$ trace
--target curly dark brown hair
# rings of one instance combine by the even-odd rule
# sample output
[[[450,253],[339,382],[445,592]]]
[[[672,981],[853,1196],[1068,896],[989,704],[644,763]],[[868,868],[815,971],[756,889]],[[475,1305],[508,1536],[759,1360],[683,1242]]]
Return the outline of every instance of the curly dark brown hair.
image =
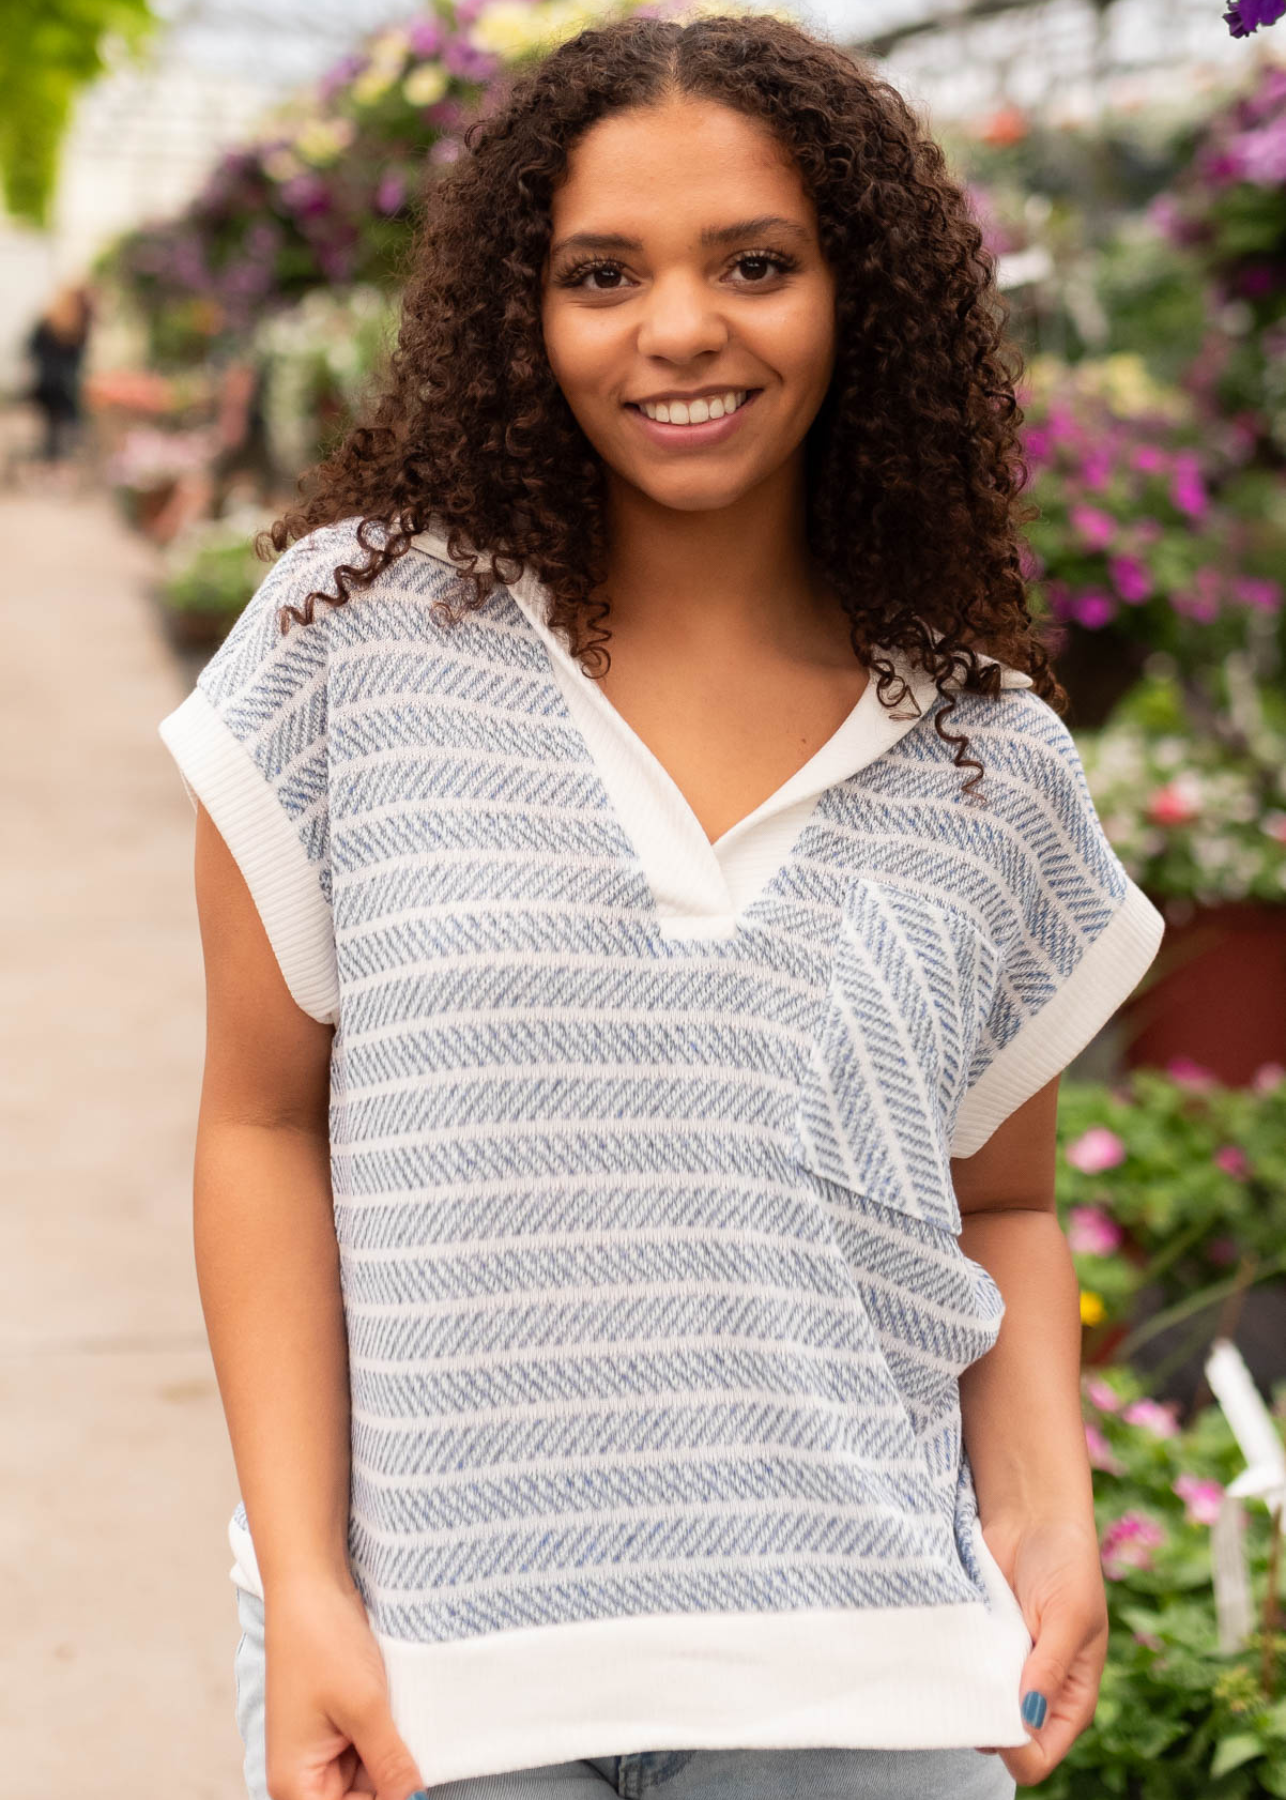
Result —
[[[1062,713],[1069,705],[1029,607],[1020,561],[1020,527],[1039,510],[1019,498],[1030,475],[1019,442],[1021,353],[1004,335],[1009,311],[963,189],[901,95],[860,58],[778,17],[717,15],[688,22],[633,16],[585,29],[509,80],[487,112],[468,124],[461,157],[427,182],[404,287],[398,339],[356,425],[299,483],[300,502],[262,534],[277,552],[313,528],[360,516],[356,537],[369,562],[335,569],[336,595],[318,592],[281,611],[282,628],[312,622],[316,600],[339,606],[408,550],[410,538],[433,522],[446,532],[472,610],[529,567],[550,594],[549,622],[591,675],[608,668],[604,468],[557,384],[543,346],[540,286],[551,234],[551,202],[578,138],[605,115],[678,97],[701,96],[767,124],[792,154],[817,211],[822,252],[836,276],[836,357],[830,386],[805,440],[808,542],[819,569],[844,602],[855,652],[875,675],[880,702],[897,706],[908,692],[878,645],[904,652],[934,679],[997,698],[1001,671],[972,655],[978,649],[1030,674],[1034,692]],[[956,698],[936,708],[937,727],[961,767],[983,768],[943,726]]]

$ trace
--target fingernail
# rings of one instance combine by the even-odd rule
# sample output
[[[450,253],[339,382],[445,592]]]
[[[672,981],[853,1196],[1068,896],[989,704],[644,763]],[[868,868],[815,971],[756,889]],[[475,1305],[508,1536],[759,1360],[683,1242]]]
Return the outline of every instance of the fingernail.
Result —
[[[1024,1722],[1038,1728],[1043,1725],[1046,1716],[1047,1706],[1045,1695],[1033,1689],[1023,1696],[1021,1712]]]
[[[427,1790],[423,1788],[417,1788],[414,1792],[407,1796],[407,1800],[429,1800],[429,1796]]]

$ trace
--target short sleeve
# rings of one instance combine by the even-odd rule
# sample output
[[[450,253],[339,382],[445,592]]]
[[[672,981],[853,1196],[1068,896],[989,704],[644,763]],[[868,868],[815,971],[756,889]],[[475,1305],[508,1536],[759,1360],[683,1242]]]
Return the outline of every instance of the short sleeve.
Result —
[[[319,602],[311,625],[291,621],[285,634],[280,630],[279,609],[287,603],[302,607],[309,591],[330,589],[335,565],[345,559],[331,527],[299,539],[278,557],[185,700],[159,723],[158,732],[175,761],[190,799],[203,803],[242,872],[292,997],[307,1014],[327,1024],[338,1020],[338,987],[331,902],[327,716],[327,607]]]
[[[978,753],[986,768],[996,767],[989,828],[1006,896],[999,931],[1000,964],[951,1132],[950,1154],[962,1158],[974,1154],[1009,1115],[1066,1067],[1117,1011],[1156,957],[1164,931],[1164,916],[1127,872],[1104,832],[1073,737],[1060,716],[1036,695],[1014,696],[1018,724],[1014,731],[981,734]]]

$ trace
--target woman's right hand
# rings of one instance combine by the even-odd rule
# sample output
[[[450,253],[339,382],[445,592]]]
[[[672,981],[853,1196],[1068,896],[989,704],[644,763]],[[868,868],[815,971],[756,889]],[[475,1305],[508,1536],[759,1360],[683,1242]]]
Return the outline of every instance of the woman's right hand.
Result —
[[[358,1590],[325,1580],[296,1578],[270,1588],[264,1604],[266,1782],[271,1800],[351,1800],[351,1796],[378,1796],[378,1800],[405,1800],[423,1786],[416,1764],[392,1721],[384,1663]]]

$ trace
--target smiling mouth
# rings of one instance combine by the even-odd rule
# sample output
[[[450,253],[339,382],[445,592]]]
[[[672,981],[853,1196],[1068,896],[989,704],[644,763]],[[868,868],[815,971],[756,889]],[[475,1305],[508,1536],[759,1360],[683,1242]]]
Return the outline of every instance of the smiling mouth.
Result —
[[[710,423],[741,410],[750,398],[762,391],[756,387],[743,390],[729,390],[686,403],[676,400],[651,404],[629,402],[625,403],[629,409],[638,411],[655,422],[679,425],[694,425]],[[735,405],[727,405],[730,397],[735,399]]]

